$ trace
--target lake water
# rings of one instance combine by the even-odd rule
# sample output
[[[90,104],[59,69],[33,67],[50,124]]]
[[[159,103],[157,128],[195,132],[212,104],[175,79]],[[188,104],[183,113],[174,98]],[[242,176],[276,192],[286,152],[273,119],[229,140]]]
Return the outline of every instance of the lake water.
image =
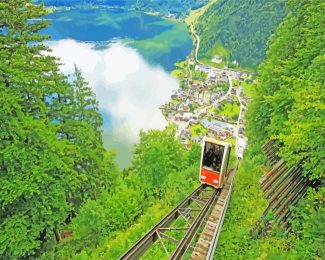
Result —
[[[160,105],[169,100],[172,90],[178,89],[178,83],[169,73],[173,68],[176,61],[184,59],[190,52],[192,48],[192,42],[185,24],[164,20],[158,17],[141,13],[97,8],[98,9],[74,9],[54,12],[47,17],[53,25],[42,33],[53,35],[52,39],[48,44],[53,50],[53,55],[60,57],[63,64],[61,68],[63,72],[67,74],[72,73],[74,64],[80,68],[96,94],[104,120],[104,142],[107,147],[117,150],[117,161],[120,166],[124,167],[128,165],[131,158],[133,145],[138,141],[138,134],[141,129],[164,128],[167,123],[158,109]]]

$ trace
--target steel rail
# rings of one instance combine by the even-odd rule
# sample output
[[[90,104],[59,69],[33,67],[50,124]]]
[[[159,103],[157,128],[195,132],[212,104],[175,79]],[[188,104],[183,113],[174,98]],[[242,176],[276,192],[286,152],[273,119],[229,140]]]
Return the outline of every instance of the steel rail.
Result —
[[[221,218],[219,218],[217,225],[217,227],[214,233],[213,240],[209,248],[208,254],[206,259],[211,260],[213,260],[214,256],[221,230],[228,207],[233,186],[233,181],[232,181],[229,188],[224,207],[221,214]]]
[[[167,215],[156,225],[139,240],[126,252],[119,258],[121,260],[132,259],[139,259],[148,249],[153,243],[159,239],[158,232],[168,228],[181,214],[180,209],[190,205],[193,200],[193,197],[197,196],[208,187],[204,184],[200,186],[186,198]],[[186,228],[187,231],[190,228]]]
[[[211,207],[214,203],[213,203],[218,197],[221,191],[220,189],[215,189],[211,197],[209,199],[205,204],[201,211],[192,224],[187,232],[184,237],[178,245],[171,256],[170,259],[182,259],[182,258],[190,246],[193,239],[201,225],[207,213]]]
[[[231,194],[235,176],[238,168],[239,162],[238,162],[234,170],[230,172],[229,176],[224,183],[223,187],[218,196],[216,203],[213,203],[213,208],[210,214],[206,224],[195,246],[190,259],[206,259],[212,260],[217,246],[218,240],[223,223],[227,210],[230,199]]]

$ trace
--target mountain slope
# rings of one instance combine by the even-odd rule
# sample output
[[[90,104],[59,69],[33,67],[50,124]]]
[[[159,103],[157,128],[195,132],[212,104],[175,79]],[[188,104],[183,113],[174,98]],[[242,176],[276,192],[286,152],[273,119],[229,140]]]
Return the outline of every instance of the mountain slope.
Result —
[[[323,25],[325,21],[324,15],[325,9],[325,3],[320,0],[307,1],[289,0],[288,4],[290,13],[284,22],[279,26],[275,35],[270,41],[270,47],[267,60],[261,66],[259,72],[260,85],[254,98],[253,107],[254,128],[257,136],[264,140],[270,137],[279,140],[282,147],[280,151],[283,158],[292,164],[303,160],[305,173],[311,172],[313,179],[324,175],[325,142],[324,132],[325,98],[324,88],[325,76],[325,58],[324,54],[325,46],[325,30]]]
[[[321,0],[304,1],[298,0],[289,0],[287,6],[288,14],[284,20],[278,27],[276,32],[270,40],[266,59],[259,68],[259,83],[248,111],[248,122],[247,131],[249,142],[248,149],[237,173],[233,192],[218,244],[216,259],[324,259],[325,253],[325,210],[324,206],[325,188],[323,184],[314,190],[310,189],[306,196],[292,209],[291,232],[284,234],[276,224],[274,229],[254,237],[250,233],[252,226],[258,219],[267,205],[263,198],[258,181],[265,168],[265,163],[261,150],[261,145],[270,138],[275,137],[280,140],[279,144],[282,145],[281,155],[289,164],[299,162],[303,157],[305,162],[303,166],[306,173],[310,171],[309,177],[324,180],[324,154],[325,140],[324,136],[325,94],[324,90],[325,74],[325,30],[323,25],[325,21],[325,3]],[[277,222],[270,213],[267,220],[271,223]]]
[[[50,6],[69,6],[92,5],[98,5],[111,6],[124,7],[128,9],[135,10],[150,12],[157,12],[161,15],[167,16],[171,14],[177,17],[182,17],[186,16],[189,11],[195,9],[199,8],[204,5],[209,1],[207,0],[157,0],[153,1],[145,0],[77,0],[73,1],[65,0],[36,0],[37,3],[44,2],[45,5]]]
[[[213,4],[208,9],[198,20],[196,27],[197,32],[201,37],[201,44],[199,54],[199,58],[211,59],[213,54],[218,54],[222,55],[224,53],[212,53],[208,51],[215,48],[216,52],[224,47],[230,52],[223,58],[229,61],[236,60],[244,67],[251,67],[255,68],[263,59],[265,55],[267,39],[273,32],[284,16],[284,4],[285,0],[267,0],[263,1],[253,0],[221,0]]]

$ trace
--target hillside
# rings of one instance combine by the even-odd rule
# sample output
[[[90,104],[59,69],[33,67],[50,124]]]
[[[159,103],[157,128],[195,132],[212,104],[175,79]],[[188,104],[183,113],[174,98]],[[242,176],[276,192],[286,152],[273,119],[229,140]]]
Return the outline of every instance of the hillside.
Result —
[[[201,146],[195,143],[187,149],[176,135],[177,128],[171,125],[162,130],[140,131],[138,143],[134,146],[133,157],[130,167],[122,170],[115,164],[115,152],[104,148],[103,141],[103,120],[96,97],[78,66],[68,78],[59,71],[60,61],[49,55],[49,48],[43,44],[48,37],[38,33],[50,24],[42,18],[48,14],[44,6],[32,5],[29,0],[0,1],[0,137],[0,259],[117,259],[128,248],[199,185],[198,174]],[[268,1],[221,0],[209,7],[206,13],[200,17],[197,28],[202,40],[201,58],[209,59],[214,50],[221,50],[229,61],[236,59],[244,66],[256,67],[261,60],[256,81],[242,83],[245,90],[248,86],[252,101],[248,107],[246,132],[249,140],[248,150],[240,164],[215,256],[216,259],[325,259],[325,189],[324,185],[325,131],[325,52],[325,4],[323,0],[288,0],[284,10],[284,1]],[[290,166],[300,162],[305,175],[314,180],[319,180],[319,185],[308,192],[291,211],[291,232],[285,233],[277,225],[273,215],[266,216],[274,223],[274,227],[262,234],[252,235],[251,229],[267,205],[258,182],[262,174],[270,169],[261,151],[261,144],[273,138],[279,148],[281,158]],[[196,0],[172,2],[180,8],[177,14],[182,15],[190,8],[196,8]],[[165,253],[162,248],[149,254],[147,259],[164,259]],[[157,10],[161,1],[143,5],[137,0],[140,9]],[[95,3],[113,3],[125,7],[127,1],[103,1]],[[45,2],[59,5],[73,1],[49,0]],[[74,1],[90,5],[92,0]],[[170,1],[163,1],[167,4],[160,10],[167,10]],[[222,111],[231,110],[224,106]],[[234,109],[234,117],[239,109]]]
[[[324,200],[325,192],[324,185],[320,185],[315,189],[310,189],[306,197],[299,202],[292,210],[291,232],[284,234],[280,228],[276,227],[257,238],[252,236],[250,232],[254,224],[261,215],[266,206],[258,181],[262,173],[266,171],[265,160],[261,151],[261,145],[270,138],[278,140],[281,157],[291,165],[303,160],[303,168],[309,179],[320,179],[324,184],[324,148],[325,144],[324,131],[325,98],[324,91],[324,70],[325,66],[324,49],[324,21],[325,4],[322,0],[309,1],[289,0],[287,6],[288,14],[283,22],[278,27],[275,34],[270,40],[267,57],[260,67],[258,78],[259,82],[252,97],[253,101],[248,110],[248,127],[249,147],[244,160],[237,175],[232,198],[222,231],[220,235],[219,248],[216,258],[224,259],[324,259],[325,217]],[[275,222],[271,214],[269,220]]]
[[[176,0],[178,1],[170,0],[159,0],[155,1],[141,0],[77,0],[73,1],[61,0],[35,0],[36,3],[44,2],[45,5],[50,6],[69,6],[96,5],[120,7],[126,8],[129,10],[136,10],[141,11],[158,13],[163,16],[171,15],[177,17],[183,17],[187,15],[190,10],[196,9],[206,4],[209,0]]]
[[[201,38],[201,43],[199,53],[201,59],[211,60],[212,56],[216,54],[220,55],[229,62],[235,60],[239,62],[242,67],[249,67],[256,68],[258,64],[262,61],[265,56],[268,37],[275,31],[276,27],[280,22],[284,15],[284,6],[285,0],[248,1],[246,0],[220,0],[210,6],[198,20],[196,25],[196,29]],[[227,48],[226,52],[222,49]]]

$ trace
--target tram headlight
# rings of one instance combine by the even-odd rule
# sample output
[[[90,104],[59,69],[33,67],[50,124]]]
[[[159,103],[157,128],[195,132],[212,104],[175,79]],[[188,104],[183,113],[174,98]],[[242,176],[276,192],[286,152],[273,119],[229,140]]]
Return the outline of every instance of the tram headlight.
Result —
[[[213,184],[214,183],[218,184],[220,182],[217,180],[213,180]]]

